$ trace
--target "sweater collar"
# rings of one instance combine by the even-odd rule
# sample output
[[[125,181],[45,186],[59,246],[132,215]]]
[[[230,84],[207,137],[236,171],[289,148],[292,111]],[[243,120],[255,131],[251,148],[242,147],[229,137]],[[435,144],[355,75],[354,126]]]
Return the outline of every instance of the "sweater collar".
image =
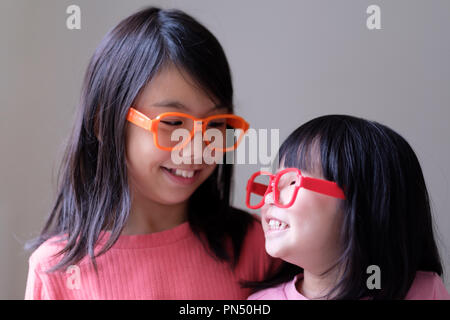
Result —
[[[156,247],[165,245],[176,242],[194,235],[189,225],[189,222],[185,222],[181,224],[170,229],[158,232],[145,234],[127,235],[120,235],[116,242],[114,244],[112,248],[130,249],[133,248],[145,248]],[[98,240],[98,244],[102,245],[106,244],[107,241],[111,235],[111,231],[102,231]]]

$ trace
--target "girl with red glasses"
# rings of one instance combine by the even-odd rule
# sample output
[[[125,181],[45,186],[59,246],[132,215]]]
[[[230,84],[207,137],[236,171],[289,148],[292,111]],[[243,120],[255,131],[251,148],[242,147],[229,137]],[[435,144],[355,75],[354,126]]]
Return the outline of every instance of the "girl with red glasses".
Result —
[[[433,234],[433,227],[428,194],[420,165],[411,147],[401,136],[381,124],[350,116],[332,115],[313,119],[293,132],[282,145],[279,152],[279,170],[274,174],[267,172],[257,172],[248,180],[246,201],[248,207],[254,209],[260,208],[268,253],[285,261],[278,273],[264,282],[247,284],[261,290],[248,298],[253,299],[446,299],[450,298],[441,278],[443,269]]]

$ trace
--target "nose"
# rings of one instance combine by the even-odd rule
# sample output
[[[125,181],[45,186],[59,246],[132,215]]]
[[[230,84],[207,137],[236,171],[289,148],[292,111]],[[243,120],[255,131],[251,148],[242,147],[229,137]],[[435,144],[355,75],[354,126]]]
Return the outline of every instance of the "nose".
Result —
[[[264,199],[265,204],[272,204],[274,203],[273,192],[268,193],[265,197],[265,201]]]
[[[203,151],[206,145],[203,139],[203,135],[201,125],[201,121],[194,123],[194,133],[191,139],[187,145],[183,149],[182,153],[183,161],[186,161],[190,163],[198,164],[202,164],[203,160]]]

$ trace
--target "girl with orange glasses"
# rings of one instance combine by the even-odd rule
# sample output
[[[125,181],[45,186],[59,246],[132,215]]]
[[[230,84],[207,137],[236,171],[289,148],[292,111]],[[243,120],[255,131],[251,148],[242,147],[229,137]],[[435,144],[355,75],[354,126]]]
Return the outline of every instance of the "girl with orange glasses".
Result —
[[[40,235],[29,247],[36,249],[29,259],[29,273],[26,291],[26,299],[246,299],[252,290],[240,286],[240,280],[261,280],[281,262],[265,253],[260,220],[253,215],[234,208],[230,204],[232,172],[232,164],[174,164],[169,151],[186,146],[170,139],[176,129],[186,129],[190,140],[196,133],[206,134],[213,129],[221,133],[231,130],[235,139],[225,140],[219,151],[234,151],[249,125],[244,119],[233,114],[233,90],[228,63],[221,45],[205,27],[183,12],[150,7],[140,11],[123,20],[104,38],[89,63],[82,92],[81,106],[62,166],[58,192],[52,211]]]

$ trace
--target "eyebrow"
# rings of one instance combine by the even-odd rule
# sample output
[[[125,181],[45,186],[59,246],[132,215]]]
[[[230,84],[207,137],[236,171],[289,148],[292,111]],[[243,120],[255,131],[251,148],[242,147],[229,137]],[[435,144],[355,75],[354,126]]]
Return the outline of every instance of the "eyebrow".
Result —
[[[187,111],[190,111],[190,109],[180,102],[175,100],[164,100],[153,104],[153,106],[160,107],[170,107]],[[228,108],[220,104],[216,105],[209,111],[212,111],[216,109],[219,109]]]
[[[185,105],[180,102],[172,100],[165,100],[153,104],[153,106],[160,107],[170,107],[178,109],[187,110],[189,110]]]

